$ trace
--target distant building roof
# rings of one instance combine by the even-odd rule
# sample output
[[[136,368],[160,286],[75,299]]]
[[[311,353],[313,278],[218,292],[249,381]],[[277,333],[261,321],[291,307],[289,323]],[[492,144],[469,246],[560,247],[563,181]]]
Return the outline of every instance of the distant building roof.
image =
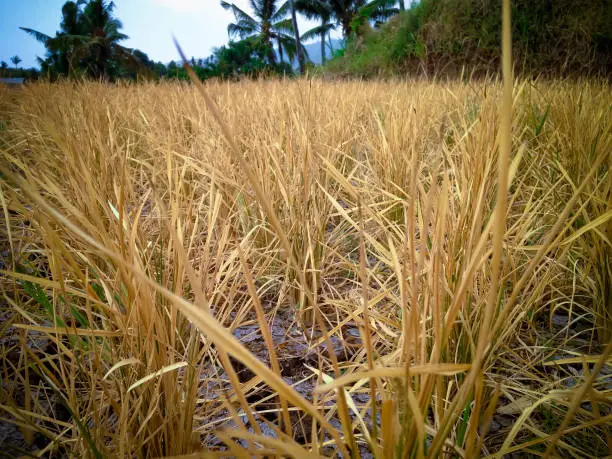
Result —
[[[20,85],[24,84],[24,78],[0,78],[0,84],[13,85]]]

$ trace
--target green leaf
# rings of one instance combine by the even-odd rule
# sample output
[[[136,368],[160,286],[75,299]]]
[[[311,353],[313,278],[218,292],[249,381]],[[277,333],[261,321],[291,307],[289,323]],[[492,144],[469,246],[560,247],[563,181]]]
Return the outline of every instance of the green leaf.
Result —
[[[49,300],[48,296],[39,285],[32,282],[26,281],[19,281],[25,292],[41,306],[47,313],[52,322],[54,322],[56,326],[61,327],[65,327],[65,324],[61,318],[55,316],[55,312],[53,306]]]

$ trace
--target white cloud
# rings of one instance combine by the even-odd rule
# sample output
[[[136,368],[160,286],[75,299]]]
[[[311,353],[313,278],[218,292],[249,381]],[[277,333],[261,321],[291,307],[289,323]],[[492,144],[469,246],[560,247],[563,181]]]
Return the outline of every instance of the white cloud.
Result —
[[[206,3],[212,0],[152,0],[157,4],[165,7],[179,12],[183,12],[194,13],[204,11]]]

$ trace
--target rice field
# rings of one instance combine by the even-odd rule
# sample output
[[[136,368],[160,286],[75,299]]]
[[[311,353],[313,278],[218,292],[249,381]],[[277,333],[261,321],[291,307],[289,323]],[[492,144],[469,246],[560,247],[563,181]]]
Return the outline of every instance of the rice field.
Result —
[[[51,457],[547,457],[604,457],[612,448],[612,307],[612,89],[607,81],[514,81],[511,112],[500,81],[331,81],[299,79],[192,84],[37,83],[20,90],[0,89],[0,250],[2,254],[0,285],[0,434],[15,453]]]

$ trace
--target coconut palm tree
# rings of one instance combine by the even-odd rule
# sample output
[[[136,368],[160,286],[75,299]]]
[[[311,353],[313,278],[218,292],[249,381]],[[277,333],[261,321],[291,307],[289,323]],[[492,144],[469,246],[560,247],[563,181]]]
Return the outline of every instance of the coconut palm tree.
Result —
[[[316,38],[320,38],[322,64],[326,64],[325,42],[327,36],[331,30],[335,29],[336,24],[331,21],[333,11],[328,0],[296,0],[295,5],[297,10],[311,20],[320,20],[321,24],[305,32],[301,38],[305,41]]]
[[[39,59],[43,71],[56,74],[74,76],[76,71],[75,61],[78,57],[78,52],[87,38],[81,35],[78,24],[79,4],[69,1],[62,6],[62,21],[60,25],[60,31],[53,37],[36,30],[23,27],[21,29],[32,36],[38,41],[44,44],[47,50],[47,57],[45,60]]]
[[[123,26],[120,20],[112,15],[115,7],[114,2],[107,2],[104,0],[91,0],[84,8],[80,18],[83,24],[84,29],[89,37],[87,44],[88,54],[86,58],[87,66],[90,70],[91,75],[97,78],[107,79],[110,65],[119,60],[130,60],[131,50],[120,46],[119,42],[128,38],[128,36],[120,32]]]
[[[14,56],[10,58],[11,61],[14,65],[16,69],[17,69],[20,62],[22,62],[22,59],[17,55]]]
[[[294,28],[292,19],[287,17],[290,13],[291,5],[288,0],[279,7],[276,0],[249,0],[253,12],[252,16],[236,5],[225,1],[221,1],[221,6],[226,9],[231,10],[237,22],[228,24],[228,33],[230,37],[237,36],[241,38],[258,37],[269,49],[267,57],[270,64],[276,63],[276,58],[273,45],[274,41],[278,45],[280,61],[284,60],[283,51],[287,53],[291,61],[298,50],[294,36]],[[306,51],[300,46],[303,52]]]
[[[60,25],[60,31],[53,37],[33,29],[22,27],[20,28],[45,45],[47,49],[47,57],[43,67],[58,74],[74,76],[82,73],[95,78],[107,79],[113,76],[120,64],[127,65],[138,65],[137,60],[130,49],[121,46],[119,42],[129,37],[121,32],[122,24],[113,14],[115,6],[113,2],[108,2],[104,0],[80,0],[66,2],[62,8],[62,21]]]

